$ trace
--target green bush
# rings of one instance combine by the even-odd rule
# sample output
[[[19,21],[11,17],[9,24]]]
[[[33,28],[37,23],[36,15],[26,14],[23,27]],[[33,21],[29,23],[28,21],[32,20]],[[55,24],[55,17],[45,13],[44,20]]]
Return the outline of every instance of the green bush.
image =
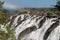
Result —
[[[7,13],[4,12],[2,7],[4,3],[5,2],[1,2],[0,0],[0,24],[5,24],[7,21],[8,17]]]
[[[0,40],[8,40],[9,38],[13,38],[11,39],[16,40],[14,33],[15,32],[11,30],[9,26],[6,26],[6,30],[7,32],[4,31],[0,29]]]

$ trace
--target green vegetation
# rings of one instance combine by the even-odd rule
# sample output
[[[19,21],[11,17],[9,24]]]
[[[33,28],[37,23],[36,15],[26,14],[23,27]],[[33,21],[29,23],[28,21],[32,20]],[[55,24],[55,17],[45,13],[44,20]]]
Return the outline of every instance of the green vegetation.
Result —
[[[47,16],[48,18],[52,17],[54,14],[53,13],[49,13],[48,11]]]
[[[8,15],[2,11],[0,11],[0,24],[4,24],[8,21],[7,18],[8,20]]]
[[[55,6],[58,10],[59,12],[60,10],[60,0],[58,1],[57,2]]]
[[[4,3],[5,2],[1,2],[0,0],[0,11],[2,7]]]
[[[8,40],[9,38],[13,38],[11,39],[16,40],[15,35],[14,37],[14,32],[8,27],[10,26],[6,26],[6,28],[7,32],[3,31],[3,29],[0,29],[0,40]]]
[[[15,35],[14,35],[14,31],[13,30],[11,30],[9,26],[6,26],[6,31],[2,29],[0,29],[0,40],[7,40],[9,39],[12,38],[12,40],[16,40]],[[0,24],[3,24],[4,25],[6,24],[7,21],[8,21],[8,17],[9,17],[8,14],[6,13],[6,10],[3,10],[2,6],[3,6],[3,4],[5,3],[0,1]],[[7,31],[7,32],[6,32]]]
[[[6,27],[8,34],[9,38],[13,38],[11,39],[16,40],[14,33],[14,31],[9,28],[11,27],[7,26]]]
[[[5,2],[1,2],[0,0],[0,24],[5,24],[7,21],[8,17],[7,13],[4,12],[2,7],[4,3]]]
[[[6,31],[0,30],[0,40],[7,40],[9,37],[8,33],[4,32]]]
[[[25,11],[23,12],[21,12],[17,15],[23,14],[27,14],[27,12]]]

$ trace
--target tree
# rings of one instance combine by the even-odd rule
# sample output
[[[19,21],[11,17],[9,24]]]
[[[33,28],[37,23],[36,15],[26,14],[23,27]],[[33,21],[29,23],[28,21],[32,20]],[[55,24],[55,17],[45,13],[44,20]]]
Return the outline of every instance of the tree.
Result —
[[[58,10],[59,12],[60,10],[60,0],[58,1],[57,2],[55,6]]]
[[[4,2],[1,2],[0,0],[0,8],[3,6]]]
[[[11,28],[9,26],[6,26],[6,31],[0,28],[0,40],[8,40],[8,39],[12,38],[12,40],[16,40],[15,37],[13,30],[11,30]],[[4,25],[7,22],[7,19],[8,19],[8,14],[5,11],[2,10],[5,10],[2,8],[4,3],[5,3],[0,1],[0,24],[3,24]],[[7,32],[6,31],[7,31]]]
[[[4,3],[5,2],[1,2],[0,0],[0,24],[5,24],[7,21],[8,17],[7,12],[6,14],[3,10],[5,9],[2,8]]]

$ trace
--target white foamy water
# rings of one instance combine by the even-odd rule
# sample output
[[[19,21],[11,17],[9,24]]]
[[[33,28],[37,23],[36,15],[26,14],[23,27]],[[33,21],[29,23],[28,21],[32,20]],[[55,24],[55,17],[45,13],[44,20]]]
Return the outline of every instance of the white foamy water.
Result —
[[[13,27],[17,25],[18,17],[19,19],[20,15],[16,17],[12,25],[11,26],[13,30],[15,27]]]
[[[56,40],[60,40],[60,25],[58,25],[57,28],[54,29],[51,33],[47,40],[53,40],[51,39]]]
[[[53,23],[56,23],[53,20],[56,20],[57,18],[51,18],[51,19],[48,19],[46,18],[45,22],[43,23],[43,25],[41,26],[41,28],[39,28],[39,25],[38,25],[41,20],[44,19],[44,16],[43,17],[39,18],[39,16],[37,17],[35,16],[32,17],[29,15],[27,19],[17,26],[15,29],[15,35],[17,40],[20,35],[21,32],[23,32],[24,30],[27,29],[27,28],[35,26],[37,29],[35,31],[30,32],[29,34],[26,35],[21,38],[22,40],[43,40],[44,35],[48,28],[51,26]],[[51,34],[48,36],[47,40],[52,40],[53,37],[54,36],[50,37],[51,36]],[[22,18],[22,21],[24,19],[24,15],[21,15]],[[56,34],[53,34],[56,35]],[[51,39],[48,38],[51,38]],[[56,39],[53,39],[56,40]],[[23,16],[23,17],[22,16]],[[38,19],[38,20],[37,19]],[[36,20],[37,20],[37,21]],[[58,26],[57,26],[58,27]],[[59,37],[59,36],[58,37]]]
[[[17,27],[15,31],[16,32],[16,36],[18,39],[18,36],[20,33],[21,32],[27,28],[30,27],[35,26],[37,22],[36,21],[37,18],[31,19],[33,18],[30,18],[24,21],[18,26]],[[18,33],[17,34],[17,32],[18,32]]]
[[[36,30],[37,31],[34,31],[29,34],[28,35],[28,36],[23,37],[23,39],[21,40],[43,40],[43,37],[46,31],[50,26],[51,25],[55,22],[50,22],[54,19],[47,19],[41,28]]]
[[[47,35],[47,34],[45,34],[46,32],[51,27],[51,25],[53,25],[54,23],[56,23],[56,20],[57,18],[46,18],[44,16],[36,16],[36,15],[32,16],[28,14],[22,14],[22,15],[18,15],[18,16],[16,16],[16,18],[13,20],[13,22],[11,26],[12,29],[14,29],[15,35],[17,40],[18,40],[19,37],[21,37],[21,40],[60,40],[60,24],[58,26],[56,26],[56,28],[54,30],[52,29],[51,33],[49,34],[49,36],[47,37],[47,39],[43,39],[44,38],[44,35]],[[19,21],[21,21],[21,23],[20,24],[17,22],[18,20],[19,19]],[[8,22],[8,25],[10,22]],[[41,24],[41,26],[38,25]],[[11,18],[11,20],[13,19]],[[45,21],[43,21],[44,19]],[[55,20],[54,22],[53,20]],[[15,27],[17,25],[17,27]],[[29,28],[31,28],[29,29]],[[28,29],[26,30],[26,29]],[[34,30],[34,29],[36,29]],[[20,18],[20,19],[19,18]],[[46,19],[46,20],[45,19]],[[41,23],[42,23],[42,24]],[[33,28],[34,27],[34,28]],[[29,31],[30,30],[30,31]],[[29,31],[29,32],[28,31]],[[27,33],[26,33],[27,32]],[[21,34],[22,33],[22,34]]]

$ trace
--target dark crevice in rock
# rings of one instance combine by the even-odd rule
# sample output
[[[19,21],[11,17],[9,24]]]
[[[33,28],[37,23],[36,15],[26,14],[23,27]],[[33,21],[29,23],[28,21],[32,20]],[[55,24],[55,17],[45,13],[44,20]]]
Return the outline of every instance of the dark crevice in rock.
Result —
[[[38,25],[39,25],[39,28],[41,28],[41,27],[46,20],[46,17],[44,17],[40,22]]]
[[[21,19],[21,15],[18,19],[17,24]]]
[[[21,32],[18,39],[21,37],[23,37],[28,34],[31,33],[31,32],[36,30],[36,28],[37,27],[33,26],[31,27],[30,27],[26,29]]]
[[[11,25],[12,25],[14,21],[17,16],[16,15],[12,17],[11,21],[9,26],[11,27]]]
[[[22,22],[26,20],[26,19],[22,20],[23,21],[19,20],[18,22],[18,25],[15,26],[15,28],[21,24]]]
[[[39,17],[39,18],[35,20],[37,21],[41,18],[43,17]]]
[[[51,33],[59,24],[58,20],[57,22],[53,23],[50,28],[49,27],[45,33],[44,38],[43,36],[43,40],[47,40],[48,37]]]

